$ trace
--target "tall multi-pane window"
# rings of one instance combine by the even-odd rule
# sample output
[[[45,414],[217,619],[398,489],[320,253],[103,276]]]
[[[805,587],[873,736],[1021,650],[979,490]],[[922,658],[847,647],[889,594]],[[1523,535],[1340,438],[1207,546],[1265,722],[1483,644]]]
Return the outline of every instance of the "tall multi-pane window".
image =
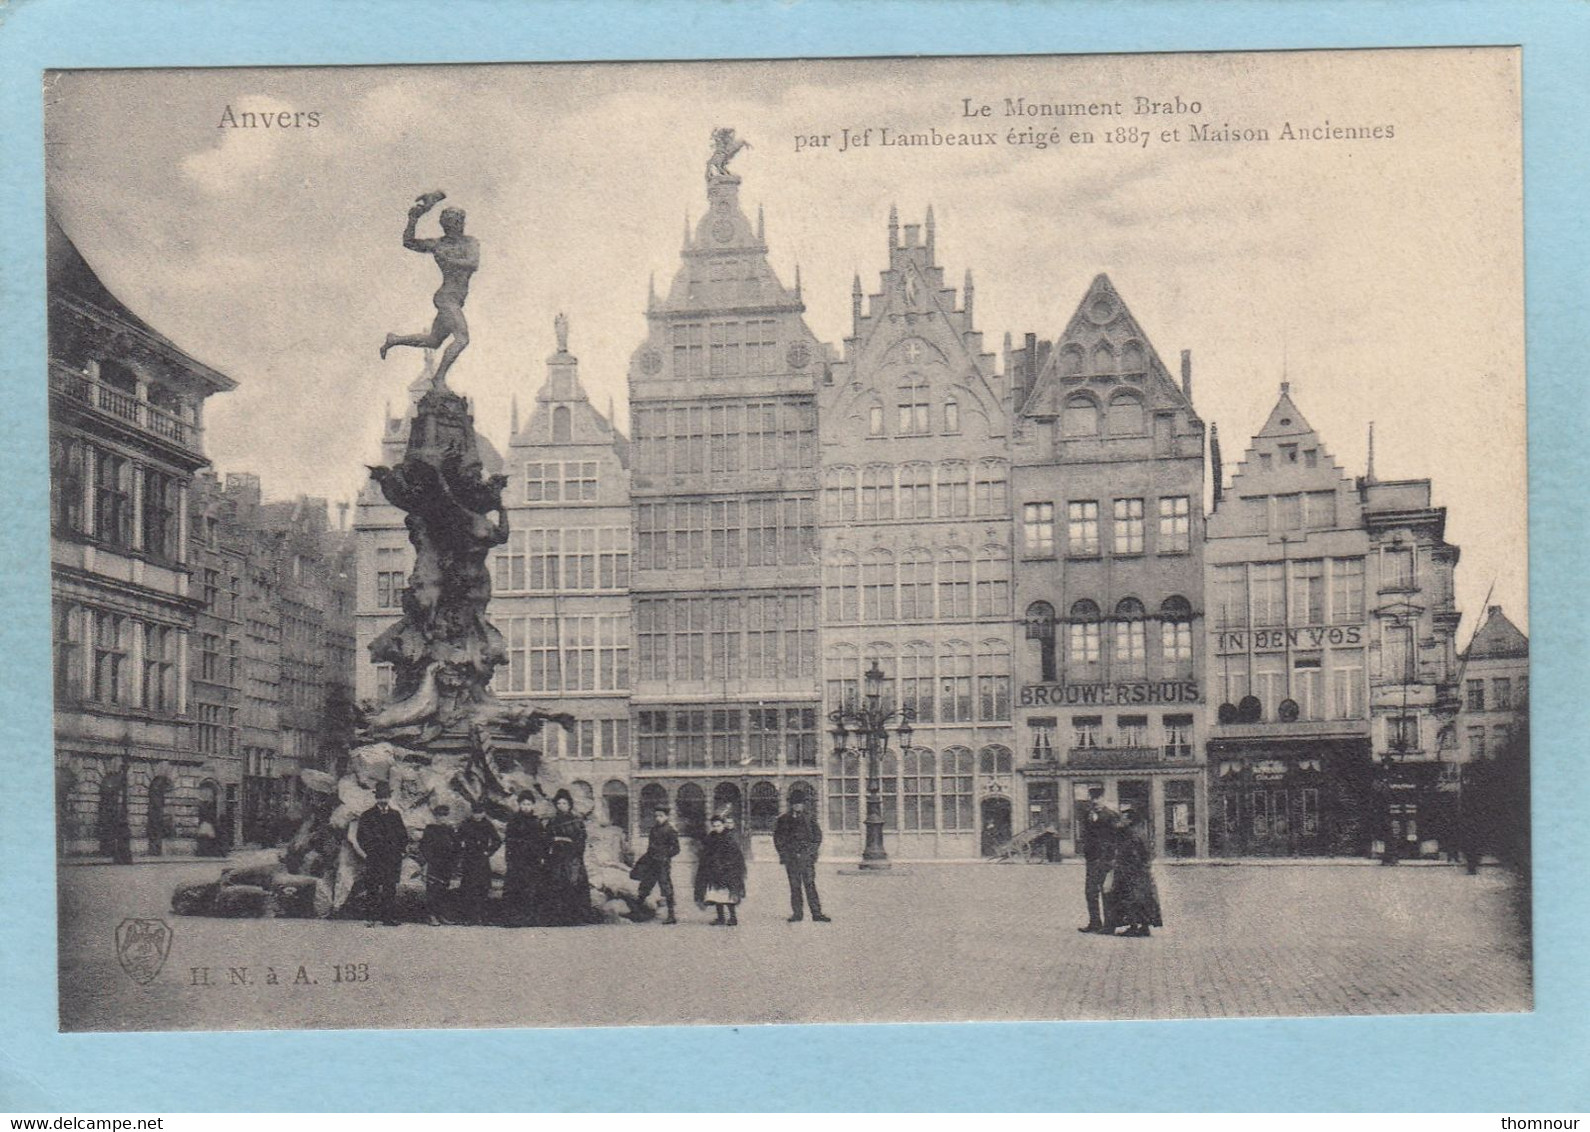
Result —
[[[1095,749],[1101,746],[1103,727],[1103,717],[1096,715],[1087,716],[1071,716],[1072,739],[1071,744],[1074,749]]]
[[[1011,701],[1011,656],[1008,642],[998,639],[989,639],[980,644],[977,663],[979,696],[978,701],[979,719],[986,722],[1002,722],[1010,719]]]
[[[58,529],[73,531],[83,531],[83,501],[87,462],[85,445],[80,441],[68,438],[52,437],[50,450],[51,464],[50,472],[52,525]]]
[[[540,502],[557,501],[561,499],[561,467],[559,463],[530,462],[525,465],[525,502]]]
[[[1298,493],[1284,493],[1273,496],[1273,529],[1284,532],[1301,530],[1303,526],[1302,495]]]
[[[1284,577],[1281,562],[1252,563],[1249,576],[1252,608],[1252,624],[1257,627],[1280,626],[1284,624],[1285,599]]]
[[[894,471],[890,465],[873,464],[863,467],[861,477],[860,518],[864,521],[894,519]]]
[[[901,705],[919,722],[930,723],[935,720],[934,663],[932,647],[925,642],[908,642],[901,651],[899,684]]]
[[[931,552],[921,548],[910,548],[902,555],[899,568],[899,615],[902,620],[927,620],[933,618],[933,565]]]
[[[777,373],[779,368],[777,352],[777,321],[772,319],[747,319],[744,324],[744,369],[746,373],[756,375]]]
[[[918,519],[931,518],[933,514],[932,487],[932,470],[930,464],[919,462],[908,462],[900,466],[897,508],[897,516],[902,519]]]
[[[624,528],[601,528],[598,541],[598,587],[605,590],[627,589],[629,585],[630,539],[628,530]]]
[[[1024,555],[1036,557],[1051,557],[1055,552],[1055,531],[1054,504],[1046,502],[1030,502],[1023,505],[1022,547]]]
[[[936,803],[935,754],[930,750],[915,748],[905,752],[902,761],[902,828],[908,831],[930,831],[936,827]]]
[[[959,461],[944,461],[938,465],[938,516],[963,517],[970,514],[970,468],[966,463]]]
[[[900,384],[897,406],[897,435],[923,435],[929,432],[929,392],[927,383],[918,377]]]
[[[957,547],[944,550],[939,561],[938,580],[938,618],[942,620],[963,620],[972,617],[972,569],[969,551]]]
[[[849,466],[837,466],[826,469],[824,475],[824,501],[823,505],[825,521],[836,524],[855,520],[857,516],[856,470]]]
[[[177,704],[176,673],[176,631],[168,626],[145,624],[143,640],[143,676],[140,705],[147,710],[157,712],[175,711]]]
[[[528,574],[527,584],[531,591],[558,590],[560,582],[561,530],[532,529],[526,532],[526,543]]]
[[[939,694],[938,699],[939,717],[942,722],[970,722],[973,718],[972,649],[965,641],[948,641],[941,645],[938,670]]]
[[[742,533],[739,500],[714,500],[708,506],[709,538],[709,553],[711,566],[719,569],[740,566],[742,558],[741,549]]]
[[[1051,717],[1028,717],[1028,752],[1031,760],[1037,762],[1054,762],[1057,742],[1057,721]]]
[[[852,622],[857,620],[859,611],[860,568],[855,555],[848,552],[838,552],[825,568],[825,616],[831,622]]]
[[[1073,603],[1069,612],[1067,640],[1067,662],[1071,664],[1094,664],[1100,660],[1100,610],[1092,600],[1082,599]]]
[[[153,557],[176,558],[179,500],[179,490],[176,478],[168,474],[151,469],[145,469],[143,473],[142,530],[143,549]]]
[[[1414,588],[1414,551],[1412,547],[1393,546],[1384,549],[1381,556],[1382,579],[1381,589],[1405,590]]]
[[[979,553],[976,565],[976,590],[975,613],[978,619],[1009,616],[1011,591],[1010,565],[1005,548],[997,546],[986,546]]]
[[[1365,717],[1366,691],[1365,686],[1364,653],[1362,649],[1337,650],[1329,652],[1332,697],[1331,712],[1333,718],[1344,719],[1360,719]]]
[[[1253,691],[1261,703],[1264,719],[1273,721],[1277,719],[1279,706],[1287,696],[1287,676],[1285,655],[1279,653],[1257,654],[1253,660]]]
[[[710,598],[709,627],[709,647],[712,679],[723,680],[738,674],[741,669],[742,647],[742,605],[737,597],[718,598]]]
[[[975,829],[973,780],[974,760],[973,751],[963,747],[950,747],[943,752],[941,785],[942,813],[942,828],[947,831],[966,831]]]
[[[129,698],[128,643],[129,622],[120,615],[98,610],[92,612],[92,647],[89,695],[100,703],[114,704],[127,703]]]
[[[1506,677],[1497,677],[1492,679],[1493,708],[1497,710],[1507,710],[1513,706],[1512,683],[1511,679]]]
[[[1325,564],[1323,559],[1301,559],[1290,562],[1291,594],[1289,604],[1290,622],[1294,625],[1318,625],[1325,622]]]
[[[1212,590],[1215,601],[1215,627],[1221,629],[1246,627],[1249,623],[1246,569],[1246,564],[1216,565],[1211,568]]]
[[[133,490],[132,485],[133,466],[127,459],[101,451],[96,453],[95,534],[101,541],[118,546],[130,546],[132,537]]]
[[[869,622],[892,621],[895,616],[895,564],[892,554],[884,549],[875,549],[869,552],[861,567],[862,619]]]
[[[1190,550],[1190,501],[1188,496],[1161,497],[1158,501],[1158,524],[1156,549],[1158,553],[1182,553]]]
[[[1070,501],[1067,507],[1067,554],[1074,556],[1093,556],[1100,554],[1099,506],[1097,501]]]
[[[742,372],[740,326],[738,322],[713,321],[708,328],[709,356],[709,376],[737,375]]]
[[[978,462],[975,470],[974,513],[980,515],[1004,515],[1009,508],[1009,477],[1008,466],[1004,460],[986,459]]]
[[[1134,555],[1144,553],[1144,500],[1137,498],[1115,499],[1113,506],[1112,543],[1113,554],[1121,555]]]
[[[859,830],[861,825],[861,778],[859,757],[853,753],[848,752],[830,757],[827,784],[829,808],[829,829],[850,832]]]
[[[1190,758],[1193,752],[1193,716],[1189,714],[1166,714],[1163,718],[1164,740],[1164,757],[1177,759]]]
[[[1410,683],[1414,681],[1413,662],[1413,629],[1410,625],[1382,622],[1382,638],[1381,675],[1384,680],[1399,683]]]
[[[1486,711],[1485,681],[1481,679],[1468,679],[1466,683],[1466,708],[1471,711]]]
[[[1299,656],[1294,658],[1291,697],[1298,706],[1300,720],[1316,720],[1325,718],[1324,673],[1321,656]]]
[[[675,322],[671,328],[674,362],[673,373],[676,378],[705,376],[704,341],[704,326],[698,322]]]
[[[852,707],[859,703],[860,687],[860,665],[858,651],[854,645],[840,643],[828,646],[824,662],[825,674],[826,699],[831,708]]]
[[[1304,520],[1306,528],[1318,530],[1326,530],[1334,528],[1336,524],[1336,493],[1332,491],[1305,492],[1304,499]]]
[[[376,553],[376,604],[379,609],[394,609],[400,607],[402,592],[406,584],[407,573],[405,568],[408,552],[406,548],[392,547],[378,547]],[[505,570],[504,559],[499,551],[498,564],[498,588],[523,589],[523,567],[522,556],[518,561],[517,585],[505,584]],[[511,570],[507,570],[509,577],[513,577]]]
[[[564,463],[564,499],[572,501],[595,501],[598,497],[598,463],[593,461],[579,461]]]
[[[1179,596],[1172,596],[1163,601],[1160,608],[1161,628],[1161,657],[1167,664],[1182,665],[1192,660],[1192,630],[1191,623],[1192,611],[1189,601]]]
[[[1142,603],[1133,598],[1127,598],[1116,604],[1112,663],[1116,675],[1141,676],[1146,674],[1146,626]]]
[[[1363,557],[1331,559],[1329,563],[1331,594],[1331,621],[1335,624],[1349,624],[1363,620],[1365,606],[1365,563]]]

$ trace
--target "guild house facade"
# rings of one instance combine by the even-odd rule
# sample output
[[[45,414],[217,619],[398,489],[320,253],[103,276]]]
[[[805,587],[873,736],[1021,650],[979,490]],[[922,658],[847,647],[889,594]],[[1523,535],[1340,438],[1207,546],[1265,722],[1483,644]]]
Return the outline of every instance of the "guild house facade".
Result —
[[[700,834],[709,812],[730,811],[760,840],[791,796],[820,801],[824,734],[819,679],[818,392],[830,355],[805,324],[798,272],[792,288],[781,283],[768,263],[761,210],[754,225],[740,206],[740,178],[720,171],[707,174],[707,210],[692,231],[687,224],[679,267],[665,295],[648,298],[646,339],[634,350],[628,375],[632,440],[631,492],[634,540],[631,586],[634,639],[631,727],[638,812],[668,799],[683,833]]]
[[[1096,277],[1058,340],[1051,344],[1031,337],[1011,358],[1019,414],[1014,446],[1016,608],[1022,611],[1017,670],[1018,771],[1029,823],[1054,827],[1065,852],[1075,851],[1075,815],[1093,787],[1103,787],[1105,804],[1146,812],[1157,851],[1174,856],[1203,855],[1209,842],[1202,751],[1203,667],[1203,539],[1204,425],[1192,407],[1190,357],[1184,353],[1178,386],[1107,276]]]
[[[856,705],[864,671],[876,662],[885,674],[885,700],[910,712],[915,731],[905,751],[894,740],[881,762],[880,800],[889,852],[909,858],[971,857],[1011,839],[1013,790],[1009,419],[1004,391],[974,321],[974,288],[969,269],[958,296],[936,259],[935,220],[930,206],[923,225],[901,225],[890,208],[886,263],[877,292],[864,297],[859,275],[852,285],[852,331],[821,395],[824,709]],[[865,811],[865,757],[824,751],[827,828],[846,845],[859,845]]]

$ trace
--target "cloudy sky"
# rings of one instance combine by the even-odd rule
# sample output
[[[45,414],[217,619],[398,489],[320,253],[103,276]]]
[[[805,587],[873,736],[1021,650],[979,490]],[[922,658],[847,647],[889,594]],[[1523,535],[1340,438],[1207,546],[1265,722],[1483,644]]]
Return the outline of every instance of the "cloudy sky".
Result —
[[[1274,402],[1281,379],[1348,474],[1362,473],[1371,419],[1381,478],[1431,477],[1463,556],[1458,585],[1467,633],[1493,579],[1496,600],[1527,625],[1522,257],[1517,54],[1494,50],[811,62],[67,72],[45,80],[50,206],[112,291],[186,350],[240,382],[207,406],[207,448],[219,471],[258,471],[269,494],[352,498],[376,454],[385,404],[400,404],[421,363],[416,351],[375,352],[385,333],[427,329],[437,269],[399,244],[407,206],[418,193],[438,187],[465,210],[484,257],[466,307],[473,339],[449,383],[474,399],[479,429],[503,448],[514,394],[527,413],[553,345],[553,314],[567,312],[587,391],[624,421],[627,360],[643,336],[648,275],[663,289],[677,266],[683,225],[705,210],[702,174],[713,126],[734,126],[754,147],[734,160],[747,210],[763,204],[773,267],[787,283],[800,264],[810,327],[835,344],[848,332],[851,276],[876,288],[891,201],[908,224],[934,205],[940,258],[955,282],[974,269],[979,326],[996,352],[1004,332],[1057,336],[1095,273],[1107,272],[1169,366],[1192,349],[1197,410],[1220,428],[1229,472]],[[1039,102],[1123,102],[1120,120],[1007,118],[1005,98]],[[996,132],[997,146],[881,147],[881,131]],[[227,110],[316,112],[318,128],[222,128]],[[1391,140],[1281,140],[1281,129],[1326,125],[1394,127]],[[1093,144],[1010,145],[1010,129],[1093,130]],[[1189,142],[1191,125],[1266,128],[1269,143]],[[1137,97],[1200,106],[1191,114],[1133,115]],[[1106,142],[1110,125],[1150,130],[1148,145]],[[872,127],[873,145],[840,153],[841,131]],[[796,152],[795,137],[826,134],[829,146]],[[965,99],[993,116],[965,118]]]

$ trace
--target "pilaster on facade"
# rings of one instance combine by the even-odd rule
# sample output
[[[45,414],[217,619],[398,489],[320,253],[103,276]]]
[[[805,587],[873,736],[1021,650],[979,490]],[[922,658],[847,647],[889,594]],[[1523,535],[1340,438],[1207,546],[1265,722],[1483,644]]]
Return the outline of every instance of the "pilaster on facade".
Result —
[[[754,227],[740,205],[740,177],[709,172],[706,213],[692,230],[687,223],[680,265],[665,295],[648,298],[648,335],[632,355],[628,376],[632,441],[631,487],[635,553],[632,578],[635,642],[632,712],[640,813],[664,798],[674,805],[683,831],[700,833],[708,810],[738,812],[742,826],[764,833],[793,790],[819,797],[817,453],[817,389],[830,364],[829,351],[806,326],[798,279],[787,288],[769,265],[760,212]]]
[[[864,671],[876,662],[885,674],[887,698],[911,712],[915,729],[910,750],[888,752],[881,765],[882,809],[891,856],[973,858],[1013,835],[1012,610],[1009,413],[1000,377],[975,325],[971,271],[958,293],[936,259],[935,220],[930,206],[923,225],[900,225],[891,207],[886,264],[876,293],[863,297],[859,276],[854,285],[851,335],[821,394],[824,711],[856,705]],[[860,852],[866,769],[857,756],[827,753],[827,825],[836,840]]]
[[[1017,659],[1018,766],[1031,822],[1055,829],[1064,850],[1074,850],[1076,806],[1097,786],[1107,804],[1145,812],[1159,851],[1180,856],[1202,855],[1208,845],[1208,812],[1203,754],[1207,649],[1203,592],[1205,427],[1191,404],[1191,356],[1184,352],[1179,386],[1106,275],[1098,275],[1058,339],[1051,343],[1028,334],[1021,348],[1005,350],[1013,400],[1019,408],[1013,437],[1016,604],[1023,628]]]

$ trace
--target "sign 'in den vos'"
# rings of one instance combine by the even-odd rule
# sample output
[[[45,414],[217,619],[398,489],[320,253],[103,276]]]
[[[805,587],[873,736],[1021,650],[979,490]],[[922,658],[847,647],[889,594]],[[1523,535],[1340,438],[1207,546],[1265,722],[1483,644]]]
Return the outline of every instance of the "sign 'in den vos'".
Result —
[[[1358,645],[1363,643],[1362,625],[1342,626],[1313,626],[1244,630],[1222,630],[1217,632],[1216,651],[1222,653],[1295,649],[1311,649]]]
[[[1021,706],[1108,706],[1197,703],[1198,687],[1196,681],[1140,681],[1136,682],[1072,684],[1043,684],[1025,685],[1020,688],[1019,702]]]

